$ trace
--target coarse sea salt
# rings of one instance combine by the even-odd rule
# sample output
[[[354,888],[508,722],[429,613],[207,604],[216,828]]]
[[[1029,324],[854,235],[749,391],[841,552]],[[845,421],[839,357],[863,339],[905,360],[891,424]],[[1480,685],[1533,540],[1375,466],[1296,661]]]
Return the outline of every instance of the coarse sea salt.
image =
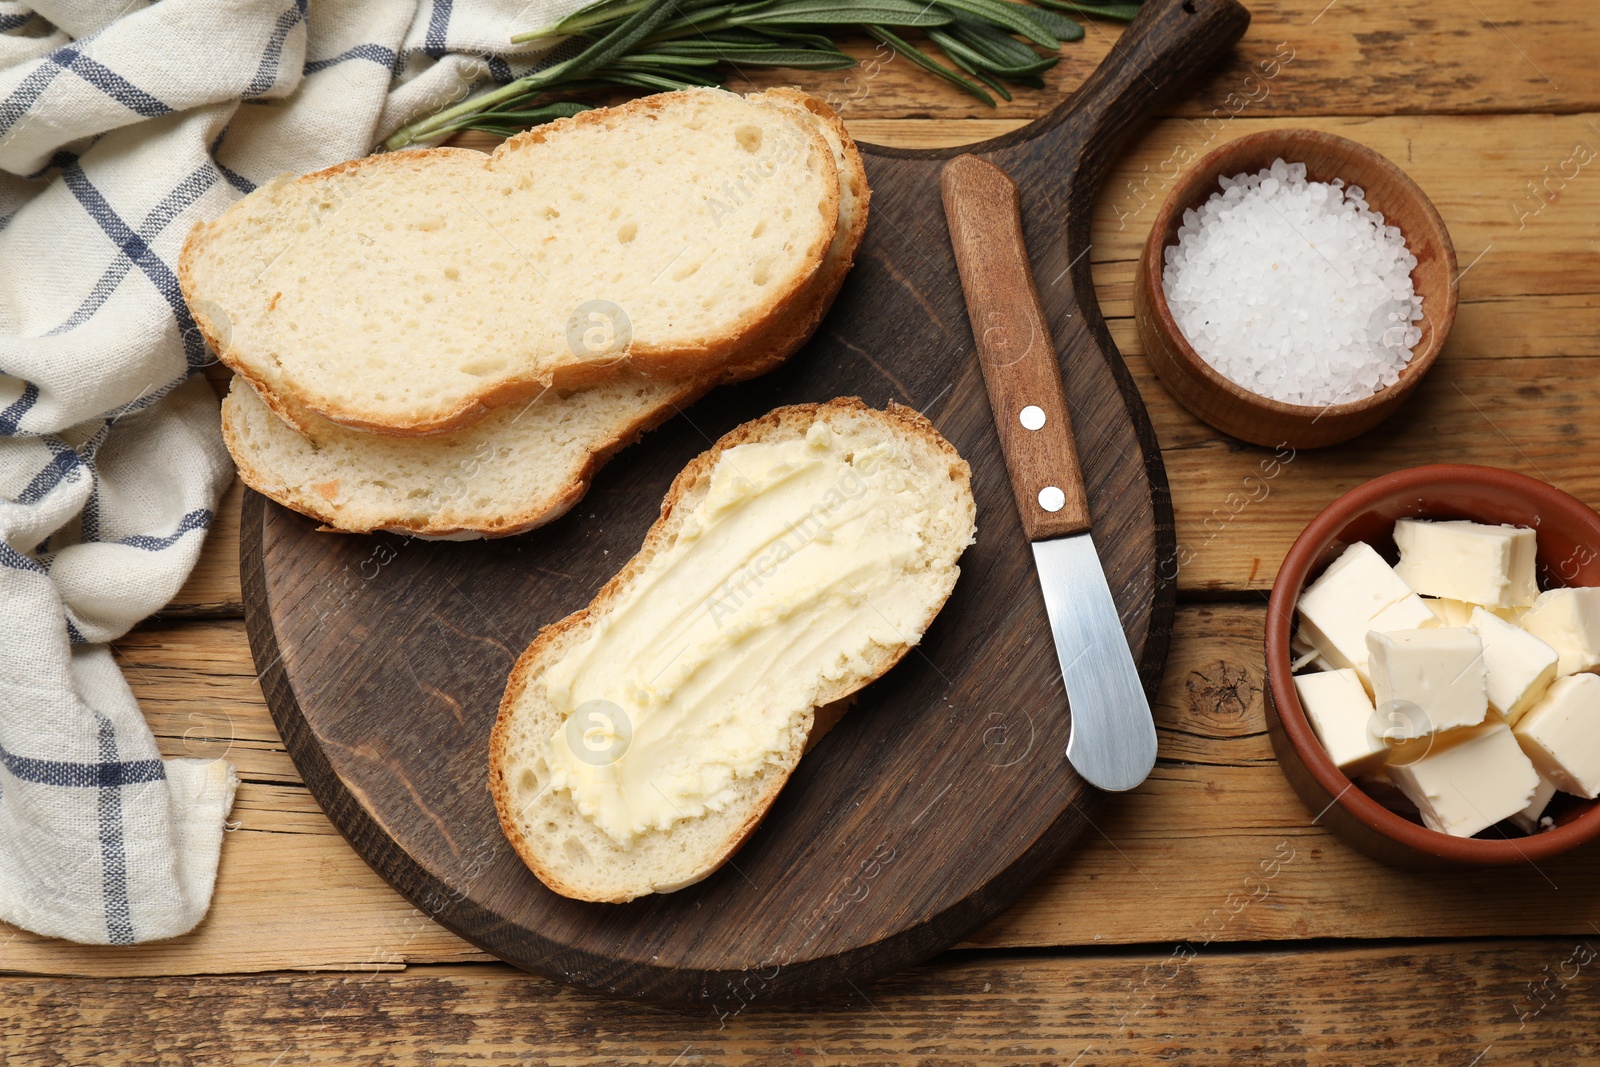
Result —
[[[1251,392],[1288,403],[1319,407],[1358,400],[1396,382],[1421,337],[1422,298],[1414,293],[1410,275],[1417,262],[1399,230],[1368,206],[1361,187],[1306,181],[1304,164],[1278,160],[1258,173],[1219,178],[1222,189],[1198,209],[1185,210],[1176,245],[1166,248],[1162,288],[1177,326],[1201,358],[1224,376]]]

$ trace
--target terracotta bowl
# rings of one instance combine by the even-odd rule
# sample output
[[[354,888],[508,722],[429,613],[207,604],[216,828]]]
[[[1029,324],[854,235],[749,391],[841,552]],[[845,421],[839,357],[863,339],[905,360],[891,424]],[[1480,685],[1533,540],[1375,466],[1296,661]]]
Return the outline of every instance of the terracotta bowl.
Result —
[[[1359,143],[1319,131],[1289,129],[1264,131],[1229,142],[1202,158],[1177,180],[1156,218],[1139,262],[1135,290],[1136,323],[1145,351],[1163,385],[1197,417],[1233,437],[1268,447],[1314,448],[1342,442],[1376,426],[1405,400],[1435,361],[1453,324],[1457,305],[1455,252],[1443,220],[1420,188],[1394,163]],[[1175,244],[1185,210],[1197,208],[1219,189],[1218,177],[1258,172],[1278,158],[1306,165],[1309,180],[1328,182],[1337,177],[1364,190],[1370,206],[1401,231],[1418,264],[1412,273],[1413,289],[1423,297],[1422,337],[1396,383],[1367,398],[1325,407],[1288,404],[1253,393],[1227,379],[1202,360],[1181,333],[1170,312],[1161,285],[1165,248]]]
[[[1397,518],[1468,519],[1491,524],[1506,523],[1537,528],[1537,565],[1541,588],[1600,585],[1600,515],[1572,496],[1538,480],[1500,469],[1468,465],[1431,465],[1399,471],[1370,481],[1337,499],[1312,521],[1293,545],[1280,568],[1271,594],[1265,629],[1267,680],[1266,707],[1268,731],[1278,762],[1295,791],[1321,822],[1359,850],[1388,863],[1414,869],[1472,866],[1509,866],[1544,860],[1600,836],[1600,803],[1558,793],[1547,811],[1557,825],[1536,835],[1496,837],[1496,827],[1475,838],[1459,838],[1433,831],[1384,807],[1351,782],[1326,755],[1299,703],[1291,677],[1290,641],[1297,601],[1303,589],[1352,542],[1365,541],[1392,563],[1398,555],[1390,533]]]

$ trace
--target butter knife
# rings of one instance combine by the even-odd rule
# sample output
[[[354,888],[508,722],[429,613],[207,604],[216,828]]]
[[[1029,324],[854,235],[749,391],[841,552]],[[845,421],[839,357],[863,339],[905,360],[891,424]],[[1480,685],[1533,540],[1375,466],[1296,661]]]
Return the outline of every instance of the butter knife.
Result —
[[[1072,715],[1066,758],[1081,777],[1101,790],[1124,791],[1141,784],[1154,765],[1157,740],[1151,713],[1091,531],[1092,519],[1066,403],[1057,352],[1039,300],[1023,235],[1017,187],[1003,170],[974,156],[960,156],[946,165],[941,174],[943,204],[988,396],[1025,534],[1030,540]]]

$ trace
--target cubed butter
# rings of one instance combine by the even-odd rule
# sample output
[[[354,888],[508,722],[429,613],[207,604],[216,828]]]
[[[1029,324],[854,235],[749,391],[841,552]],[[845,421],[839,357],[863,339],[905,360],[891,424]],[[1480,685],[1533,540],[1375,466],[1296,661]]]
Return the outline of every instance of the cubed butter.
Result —
[[[1600,674],[1575,674],[1560,678],[1550,685],[1543,698],[1524,714],[1515,727],[1515,736],[1541,775],[1553,782],[1559,790],[1592,799],[1600,795]]]
[[[1565,675],[1588,670],[1600,664],[1600,588],[1558,588],[1541,593],[1521,621],[1522,627],[1557,650],[1559,657],[1557,674]]]
[[[1475,605],[1463,601],[1446,598],[1424,598],[1424,602],[1438,618],[1443,627],[1461,627],[1470,625],[1470,619]]]
[[[1459,837],[1470,837],[1504,819],[1511,817],[1527,809],[1538,787],[1539,775],[1504,722],[1494,721],[1411,743],[1406,749],[1422,753],[1401,764],[1392,760],[1387,769],[1388,777],[1415,804],[1427,828]]]
[[[1481,607],[1475,607],[1471,616],[1471,626],[1482,642],[1488,704],[1512,725],[1539,699],[1556,676],[1558,657],[1557,651],[1544,641]]]
[[[1364,685],[1368,685],[1366,634],[1371,629],[1406,629],[1437,625],[1436,617],[1373,548],[1360,542],[1350,545],[1302,595],[1298,604],[1301,634],[1333,669],[1356,669]]]
[[[1394,571],[1411,589],[1428,596],[1453,599],[1492,608],[1503,608],[1532,604],[1538,593],[1535,571],[1536,535],[1532,529],[1509,526],[1494,526],[1466,521],[1430,521],[1403,518],[1395,523],[1394,538],[1402,556]]]
[[[1368,731],[1374,709],[1365,688],[1353,668],[1294,676],[1294,682],[1301,705],[1320,741],[1332,760],[1346,775],[1353,777],[1379,769],[1387,758],[1388,746]]]
[[[1414,738],[1482,723],[1488,707],[1483,645],[1477,634],[1468,627],[1369,632],[1370,672],[1378,714],[1388,720],[1402,715],[1410,722],[1410,732],[1402,736]]]
[[[1541,776],[1533,797],[1527,807],[1520,812],[1511,816],[1512,823],[1525,832],[1531,834],[1538,831],[1540,819],[1557,790],[1554,783]]]

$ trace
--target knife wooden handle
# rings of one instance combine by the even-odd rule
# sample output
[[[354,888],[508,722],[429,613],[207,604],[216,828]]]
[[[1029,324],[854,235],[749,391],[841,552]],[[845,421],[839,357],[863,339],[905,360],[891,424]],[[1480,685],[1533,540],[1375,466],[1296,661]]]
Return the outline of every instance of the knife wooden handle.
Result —
[[[1087,532],[1092,524],[1054,342],[1039,299],[1023,235],[1018,188],[1003,170],[974,156],[960,156],[946,164],[941,175],[942,197],[969,317],[996,426],[1026,536],[1035,541]]]

